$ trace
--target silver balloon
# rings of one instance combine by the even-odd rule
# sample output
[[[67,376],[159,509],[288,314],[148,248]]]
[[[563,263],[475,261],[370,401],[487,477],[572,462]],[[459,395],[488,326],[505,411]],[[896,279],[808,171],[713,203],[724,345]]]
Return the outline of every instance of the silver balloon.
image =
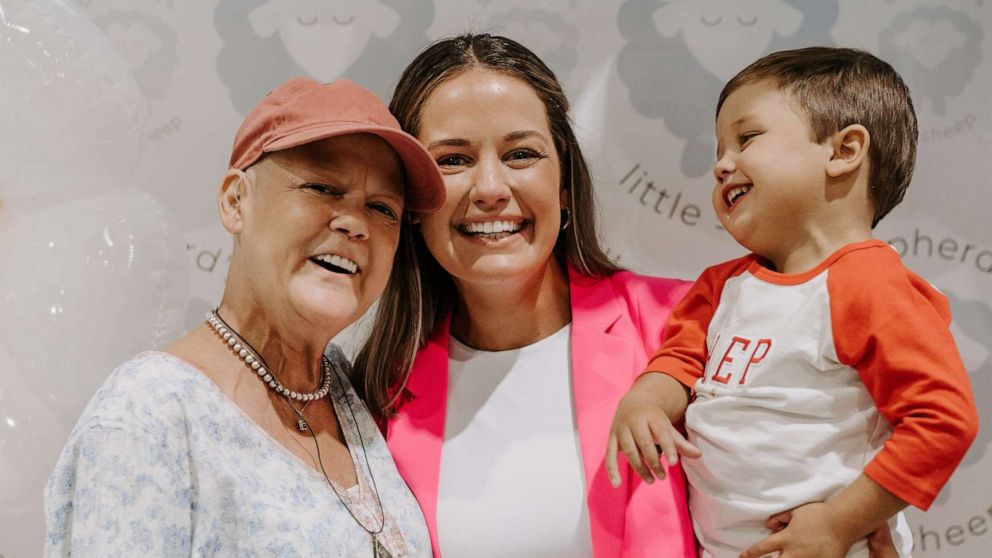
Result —
[[[29,388],[26,378],[20,374],[4,349],[0,345],[0,480],[0,556],[39,556],[44,534],[41,494],[49,472],[64,443],[69,431]]]
[[[9,206],[22,203],[39,204],[85,196],[115,188],[137,160],[143,147],[143,125],[146,119],[145,100],[127,65],[99,30],[73,2],[64,0],[0,0],[0,131],[0,200]]]
[[[70,0],[0,0],[0,303],[0,540],[0,556],[40,555],[43,542],[42,488],[62,445],[88,399],[114,366],[137,351],[159,347],[179,334],[189,282],[184,242],[165,210],[148,195],[126,188],[125,178],[142,153],[146,115],[145,100],[127,66],[100,31]]]
[[[165,210],[147,194],[130,189],[34,210],[12,218],[6,228],[5,239],[0,246],[0,340],[23,376],[65,426],[72,426],[100,382],[118,364],[138,351],[160,347],[179,335],[189,284],[188,267],[183,239]]]

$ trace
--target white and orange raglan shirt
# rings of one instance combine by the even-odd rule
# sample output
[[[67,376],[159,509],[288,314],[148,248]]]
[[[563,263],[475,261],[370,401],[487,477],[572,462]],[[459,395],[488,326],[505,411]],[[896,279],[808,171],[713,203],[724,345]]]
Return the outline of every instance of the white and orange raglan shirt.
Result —
[[[763,524],[769,516],[806,503],[824,501],[864,474],[907,503],[926,510],[963,457],[977,430],[977,414],[967,374],[949,330],[950,314],[946,299],[933,287],[903,266],[897,253],[882,241],[873,240],[846,245],[807,273],[784,275],[765,268],[754,254],[706,269],[670,318],[664,343],[644,370],[667,373],[695,391],[684,418],[689,440],[702,450],[702,458],[682,460],[690,485],[690,510],[704,556],[733,557],[770,534]],[[897,549],[906,557],[912,545],[911,534],[901,514],[889,523]],[[849,556],[868,556],[865,543],[853,547]]]

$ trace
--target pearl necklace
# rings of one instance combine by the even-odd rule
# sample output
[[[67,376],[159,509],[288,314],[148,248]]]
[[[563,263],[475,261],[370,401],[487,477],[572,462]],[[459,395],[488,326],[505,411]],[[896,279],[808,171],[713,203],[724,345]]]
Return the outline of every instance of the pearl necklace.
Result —
[[[346,399],[352,420],[355,425],[375,497],[380,518],[379,527],[373,530],[368,529],[358,518],[330,480],[324,468],[316,436],[303,416],[306,407],[312,401],[326,397],[330,392],[332,377],[331,365],[327,357],[322,357],[322,382],[316,391],[306,394],[286,389],[268,370],[259,354],[219,316],[218,309],[207,311],[206,321],[244,363],[252,369],[268,386],[287,399],[286,403],[298,418],[297,426],[300,432],[309,432],[314,439],[318,463],[322,474],[336,496],[358,525],[371,536],[373,558],[392,558],[391,554],[378,538],[385,526],[386,520],[383,507],[369,462],[363,438],[350,399]],[[306,403],[299,412],[289,402],[290,398]]]
[[[206,321],[239,358],[265,383],[277,393],[287,398],[307,403],[326,397],[330,393],[332,375],[330,364],[326,357],[322,357],[322,375],[321,382],[317,390],[309,393],[303,393],[285,388],[277,378],[273,375],[257,352],[235,331],[220,317],[216,309],[207,312]],[[298,416],[298,429],[302,432],[309,430],[309,426],[302,416],[302,412],[298,412],[293,408],[294,413]]]

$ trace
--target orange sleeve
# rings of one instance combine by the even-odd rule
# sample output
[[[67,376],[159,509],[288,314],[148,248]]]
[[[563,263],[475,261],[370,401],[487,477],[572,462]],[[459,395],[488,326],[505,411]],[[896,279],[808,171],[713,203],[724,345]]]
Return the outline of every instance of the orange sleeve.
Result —
[[[668,374],[691,389],[696,381],[703,376],[707,355],[707,333],[710,322],[716,310],[724,285],[727,280],[744,272],[752,260],[751,255],[708,268],[700,276],[681,301],[672,311],[664,331],[664,341],[641,373],[658,372]]]
[[[902,500],[924,510],[929,507],[962,459],[977,433],[978,418],[968,376],[949,330],[950,312],[946,298],[927,283],[904,267],[895,252],[885,246],[851,252],[828,270],[828,284],[834,341],[839,361],[855,368],[880,412],[893,428],[892,436],[865,469],[865,474]]]

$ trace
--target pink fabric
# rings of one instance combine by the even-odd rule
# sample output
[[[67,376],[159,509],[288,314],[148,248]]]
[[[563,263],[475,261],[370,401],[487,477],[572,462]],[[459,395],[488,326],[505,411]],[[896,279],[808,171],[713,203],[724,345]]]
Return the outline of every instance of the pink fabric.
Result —
[[[698,556],[687,507],[684,475],[679,467],[670,468],[669,480],[646,484],[628,467],[621,467],[622,485],[616,490],[609,485],[603,466],[609,427],[618,402],[661,342],[663,327],[673,306],[684,296],[690,285],[686,282],[642,276],[621,271],[608,278],[591,278],[570,270],[570,294],[572,310],[572,368],[576,416],[583,459],[594,554],[596,558],[630,557],[691,558]],[[387,426],[387,441],[398,468],[421,505],[429,527],[435,557],[440,556],[436,520],[438,479],[446,413],[449,323],[446,319],[418,354],[406,389],[405,402]]]

